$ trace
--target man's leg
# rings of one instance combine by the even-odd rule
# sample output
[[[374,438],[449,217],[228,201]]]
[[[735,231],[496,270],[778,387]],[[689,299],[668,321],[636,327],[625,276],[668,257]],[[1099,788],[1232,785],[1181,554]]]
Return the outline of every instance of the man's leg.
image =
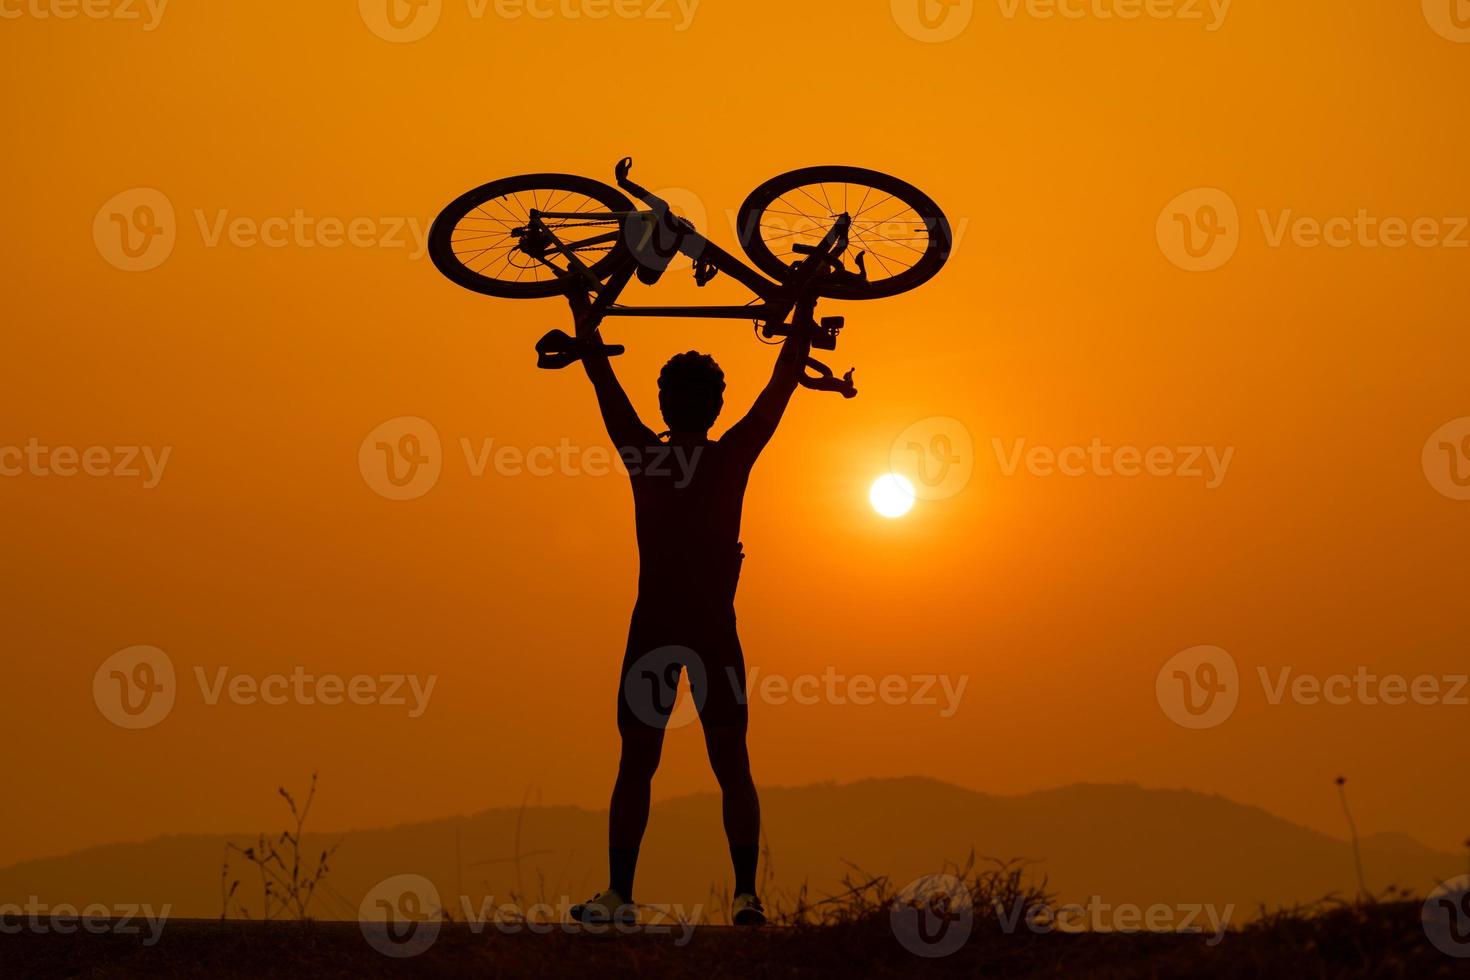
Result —
[[[618,694],[617,725],[622,742],[619,766],[610,804],[609,829],[609,887],[628,903],[633,902],[633,882],[639,850],[649,817],[652,779],[660,762],[664,733],[675,701],[682,665],[678,647],[655,643],[656,632],[641,628],[636,613],[622,667]]]
[[[695,692],[711,767],[721,788],[724,826],[734,867],[736,895],[754,895],[760,831],[760,812],[757,792],[751,773],[746,741],[749,714],[743,653],[732,621],[728,629],[708,644],[709,656],[706,673],[700,678],[691,670],[691,686],[698,681],[704,690]]]
[[[734,868],[736,894],[755,895],[760,825],[760,811],[757,791],[751,773],[746,741],[747,726],[742,723],[706,724],[704,730],[706,746],[711,765],[722,792],[723,821]]]
[[[620,764],[610,804],[609,841],[610,888],[615,891],[626,901],[633,902],[633,880],[639,850],[649,817],[652,779],[660,760],[664,732],[635,720],[631,724],[623,725]]]

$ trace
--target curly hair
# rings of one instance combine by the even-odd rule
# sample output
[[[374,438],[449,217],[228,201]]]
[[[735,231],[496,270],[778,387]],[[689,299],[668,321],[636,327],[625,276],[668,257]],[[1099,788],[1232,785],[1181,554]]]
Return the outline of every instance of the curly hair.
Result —
[[[692,351],[673,356],[664,366],[658,378],[660,407],[665,421],[672,432],[703,433],[711,427],[722,409],[725,384],[724,373],[711,356]]]

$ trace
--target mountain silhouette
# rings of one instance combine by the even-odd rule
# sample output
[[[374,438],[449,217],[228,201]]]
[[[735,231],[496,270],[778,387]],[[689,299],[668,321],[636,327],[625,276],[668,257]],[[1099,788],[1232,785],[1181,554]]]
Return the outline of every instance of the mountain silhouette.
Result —
[[[1234,904],[1237,923],[1262,907],[1291,906],[1358,891],[1351,844],[1219,796],[1125,785],[1077,785],[1018,796],[994,796],[927,779],[905,778],[761,790],[769,853],[767,892],[792,892],[805,881],[814,897],[839,891],[843,876],[861,871],[888,876],[896,887],[966,858],[1028,859],[1062,901],[1084,901],[1095,895],[1112,904]],[[395,874],[419,874],[431,880],[455,918],[463,917],[462,894],[476,911],[487,895],[501,902],[581,899],[603,885],[607,812],[568,806],[531,806],[377,829],[306,835],[304,854],[340,841],[325,891],[313,908],[318,918],[355,918],[358,902],[376,883]],[[0,869],[0,902],[37,898],[51,904],[170,904],[175,917],[211,917],[220,914],[221,864],[226,840],[249,845],[256,833],[226,835],[175,835],[142,842],[108,845]],[[639,875],[640,900],[711,908],[711,886],[727,892],[730,883],[717,794],[696,794],[655,803]],[[1373,892],[1394,885],[1423,893],[1463,870],[1463,858],[1435,851],[1399,833],[1362,838],[1363,871]],[[231,869],[247,908],[259,909],[259,877],[236,856]]]

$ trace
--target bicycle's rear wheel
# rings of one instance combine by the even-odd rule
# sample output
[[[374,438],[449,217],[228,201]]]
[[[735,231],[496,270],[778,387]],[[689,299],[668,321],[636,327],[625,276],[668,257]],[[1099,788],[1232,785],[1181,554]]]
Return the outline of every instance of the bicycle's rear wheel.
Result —
[[[636,209],[619,190],[594,180],[567,174],[530,174],[493,181],[464,194],[446,207],[434,222],[429,235],[429,255],[439,271],[456,284],[480,293],[505,298],[543,298],[563,293],[561,278],[570,263],[554,249],[538,259],[526,233],[531,211],[571,213],[577,217],[543,219],[549,231],[601,280],[628,254],[618,235],[624,215]]]
[[[761,271],[781,282],[790,277],[793,263],[803,258],[794,245],[814,245],[822,240],[842,212],[852,217],[848,251],[842,256],[851,270],[857,252],[866,252],[868,283],[827,283],[819,295],[843,299],[878,299],[911,290],[932,278],[947,261],[953,244],[949,223],[935,202],[912,185],[881,172],[847,166],[818,166],[793,171],[769,180],[750,194],[738,213],[738,234],[746,254]]]

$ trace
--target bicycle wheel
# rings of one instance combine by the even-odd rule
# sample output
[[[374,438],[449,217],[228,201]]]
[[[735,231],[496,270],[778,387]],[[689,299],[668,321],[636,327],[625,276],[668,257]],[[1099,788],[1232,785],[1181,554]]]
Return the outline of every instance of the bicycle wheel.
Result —
[[[429,255],[440,272],[458,285],[483,294],[506,298],[542,298],[562,293],[559,275],[569,264],[560,251],[550,250],[528,228],[530,210],[568,214],[574,217],[544,218],[545,227],[600,279],[628,253],[618,237],[624,215],[636,209],[617,189],[588,178],[562,174],[533,174],[500,179],[471,190],[447,206],[435,220],[429,234]]]
[[[951,227],[940,208],[926,195],[908,183],[877,171],[845,166],[817,166],[785,173],[756,188],[741,206],[737,221],[742,248],[759,270],[781,282],[790,276],[792,264],[803,258],[794,245],[815,245],[823,239],[840,213],[852,217],[848,248],[842,257],[851,270],[858,252],[866,253],[868,283],[832,283],[822,288],[819,295],[844,299],[876,299],[895,295],[917,287],[932,278],[948,260],[952,245]]]

